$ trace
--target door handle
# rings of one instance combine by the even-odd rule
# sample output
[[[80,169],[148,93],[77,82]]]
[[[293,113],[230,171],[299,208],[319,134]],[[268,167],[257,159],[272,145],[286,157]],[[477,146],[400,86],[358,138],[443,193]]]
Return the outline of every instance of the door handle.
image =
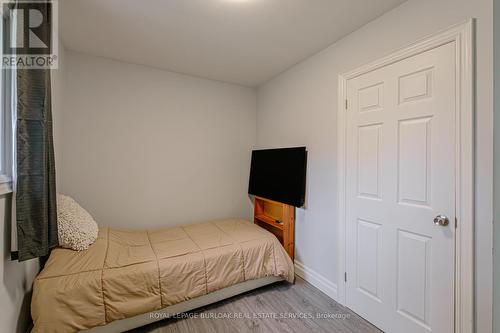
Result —
[[[435,217],[433,221],[435,225],[443,226],[447,226],[449,224],[449,220],[446,216],[442,215],[439,215]]]

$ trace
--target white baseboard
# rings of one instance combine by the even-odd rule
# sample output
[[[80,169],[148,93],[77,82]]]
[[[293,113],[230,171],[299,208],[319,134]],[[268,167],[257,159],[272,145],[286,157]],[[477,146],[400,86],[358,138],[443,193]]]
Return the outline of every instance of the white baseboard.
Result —
[[[306,281],[312,285],[317,288],[331,298],[338,302],[337,285],[326,278],[317,272],[305,266],[304,264],[297,260],[296,259],[294,264],[295,268],[295,273]]]

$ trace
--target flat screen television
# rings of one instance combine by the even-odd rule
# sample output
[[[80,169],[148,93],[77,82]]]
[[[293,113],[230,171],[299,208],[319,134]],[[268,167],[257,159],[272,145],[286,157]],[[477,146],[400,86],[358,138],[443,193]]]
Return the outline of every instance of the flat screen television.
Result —
[[[250,194],[298,207],[304,206],[305,196],[306,174],[307,154],[306,147],[254,150],[252,153],[249,186],[248,194]]]

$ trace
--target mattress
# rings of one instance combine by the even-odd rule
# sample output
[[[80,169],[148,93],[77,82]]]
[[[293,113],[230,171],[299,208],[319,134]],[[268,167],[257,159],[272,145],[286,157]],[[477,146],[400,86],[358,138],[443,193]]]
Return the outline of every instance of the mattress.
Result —
[[[140,231],[102,228],[96,241],[88,250],[80,252],[59,248],[53,250],[44,268],[34,281],[31,309],[34,325],[33,332],[75,332],[157,310],[243,282],[268,276],[276,276],[292,282],[294,277],[293,263],[274,235],[248,221],[231,219],[155,230]]]

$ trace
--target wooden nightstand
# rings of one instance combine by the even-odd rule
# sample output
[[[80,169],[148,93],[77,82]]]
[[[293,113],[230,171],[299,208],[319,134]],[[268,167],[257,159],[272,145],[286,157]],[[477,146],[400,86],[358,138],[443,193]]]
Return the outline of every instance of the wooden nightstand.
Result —
[[[285,204],[264,198],[255,196],[254,201],[254,223],[266,229],[275,235],[283,246],[293,261],[294,259],[294,235],[295,207],[290,205]]]

